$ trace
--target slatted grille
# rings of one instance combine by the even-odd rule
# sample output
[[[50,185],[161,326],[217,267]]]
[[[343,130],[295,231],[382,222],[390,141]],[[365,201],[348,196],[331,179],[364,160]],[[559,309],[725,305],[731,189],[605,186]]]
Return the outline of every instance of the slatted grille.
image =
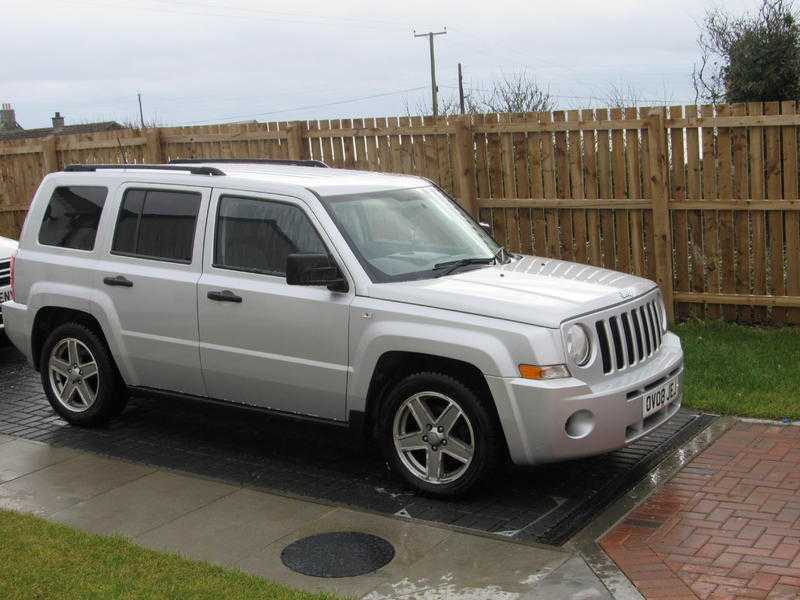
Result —
[[[0,262],[0,287],[6,286],[10,284],[10,260],[4,260]]]
[[[662,339],[661,323],[663,317],[659,303],[653,299],[643,304],[629,309],[610,317],[596,321],[595,325],[603,364],[603,370],[606,374],[627,369],[649,358],[661,347]]]

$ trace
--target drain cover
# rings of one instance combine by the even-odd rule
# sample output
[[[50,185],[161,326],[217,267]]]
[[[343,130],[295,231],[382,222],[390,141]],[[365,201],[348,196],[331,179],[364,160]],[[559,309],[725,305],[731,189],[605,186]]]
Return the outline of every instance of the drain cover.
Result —
[[[336,578],[362,575],[376,570],[390,562],[395,554],[394,547],[388,541],[373,535],[356,532],[333,532],[310,536],[296,541],[284,548],[281,554],[282,561],[289,568],[301,574],[317,577]]]

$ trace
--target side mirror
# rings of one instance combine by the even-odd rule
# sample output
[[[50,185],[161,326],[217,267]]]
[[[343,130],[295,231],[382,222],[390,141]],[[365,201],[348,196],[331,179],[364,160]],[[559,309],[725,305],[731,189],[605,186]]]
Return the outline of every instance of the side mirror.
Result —
[[[479,225],[488,235],[492,236],[492,226],[489,224],[484,222],[480,222]]]
[[[349,288],[338,267],[327,254],[315,254],[306,253],[302,254],[289,254],[286,263],[286,280],[288,285],[317,286],[326,286],[329,290],[337,292],[347,292]]]

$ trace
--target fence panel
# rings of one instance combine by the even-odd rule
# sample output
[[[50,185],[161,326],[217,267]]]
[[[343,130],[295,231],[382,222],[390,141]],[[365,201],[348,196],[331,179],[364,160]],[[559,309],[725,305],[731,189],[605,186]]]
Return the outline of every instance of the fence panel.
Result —
[[[184,158],[238,158],[317,159],[336,167],[414,174],[430,179],[492,225],[496,239],[514,251],[570,260],[643,275],[658,280],[668,298],[673,292],[677,317],[703,316],[748,322],[800,323],[800,194],[798,178],[798,114],[795,102],[714,106],[672,106],[666,111],[638,107],[459,117],[414,116],[236,124],[119,131],[0,143],[0,235],[18,235],[28,203],[43,175],[71,163],[142,163]]]

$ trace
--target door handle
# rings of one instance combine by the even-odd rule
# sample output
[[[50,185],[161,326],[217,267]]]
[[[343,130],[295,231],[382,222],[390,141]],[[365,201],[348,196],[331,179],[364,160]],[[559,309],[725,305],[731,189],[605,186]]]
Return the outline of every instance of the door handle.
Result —
[[[120,275],[113,277],[105,277],[103,280],[104,284],[111,286],[128,287],[133,287],[133,282],[129,280],[125,277]]]
[[[218,301],[240,303],[242,302],[242,297],[237,295],[229,290],[222,290],[220,291],[209,291],[207,294],[207,298],[211,300]]]

